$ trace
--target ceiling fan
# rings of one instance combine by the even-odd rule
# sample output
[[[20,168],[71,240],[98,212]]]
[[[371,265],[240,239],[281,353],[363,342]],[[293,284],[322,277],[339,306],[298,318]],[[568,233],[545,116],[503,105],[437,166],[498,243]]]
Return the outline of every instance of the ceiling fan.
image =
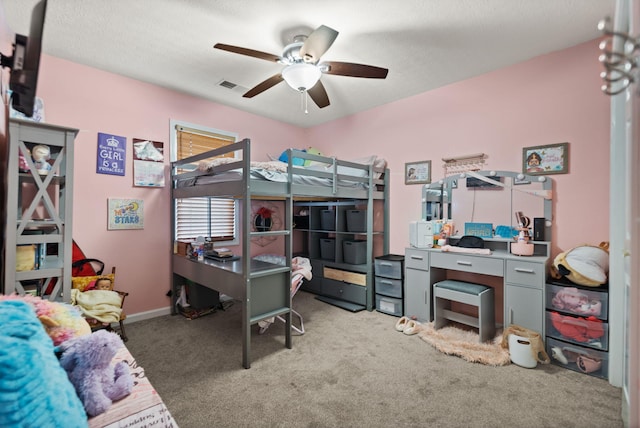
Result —
[[[281,72],[270,77],[246,92],[242,97],[251,98],[274,86],[284,80],[292,88],[303,93],[307,93],[319,108],[324,108],[330,104],[327,93],[320,79],[322,74],[328,74],[354,77],[383,79],[387,77],[388,69],[369,65],[331,61],[320,61],[321,56],[326,52],[336,39],[338,32],[330,27],[321,25],[308,36],[300,35],[294,37],[293,42],[285,47],[281,56],[250,49],[219,43],[215,44],[214,48],[286,65]]]

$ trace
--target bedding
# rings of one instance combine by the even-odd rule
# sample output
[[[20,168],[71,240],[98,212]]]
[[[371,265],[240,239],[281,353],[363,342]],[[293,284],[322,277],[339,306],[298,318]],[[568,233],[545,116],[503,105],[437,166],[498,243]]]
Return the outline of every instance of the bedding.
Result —
[[[222,165],[238,162],[238,159],[225,157],[202,161],[198,165],[197,169],[202,175],[178,182],[178,187],[185,187],[231,181],[237,181],[242,179],[242,169],[233,169],[219,173],[215,173],[215,168]],[[333,186],[333,179],[325,175],[333,173],[333,165],[328,163],[315,162],[308,166],[296,166],[296,173],[292,175],[293,184],[328,187]],[[275,182],[285,183],[289,182],[288,165],[280,161],[250,161],[251,178]],[[349,188],[367,188],[369,183],[355,180],[355,178],[365,178],[369,175],[367,169],[338,165],[336,169],[337,174],[351,176],[354,180],[345,179],[338,179],[338,187]],[[374,155],[363,158],[359,158],[349,162],[365,165],[372,165],[377,169],[383,169],[386,165],[386,161]],[[373,178],[380,178],[382,172],[376,172]],[[308,175],[302,172],[309,171]]]
[[[130,372],[134,379],[134,386],[131,394],[121,400],[115,402],[106,412],[89,419],[89,427],[117,428],[124,427],[152,427],[164,428],[177,427],[177,424],[157,392],[148,379],[143,368],[139,366],[126,347],[122,347],[113,359],[113,364],[119,361],[125,361],[129,366]]]

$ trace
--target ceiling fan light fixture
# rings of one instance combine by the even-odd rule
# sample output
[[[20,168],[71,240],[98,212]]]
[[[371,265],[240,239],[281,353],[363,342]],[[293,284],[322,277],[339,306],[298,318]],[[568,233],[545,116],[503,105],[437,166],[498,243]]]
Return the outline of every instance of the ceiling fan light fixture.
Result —
[[[312,88],[317,83],[321,76],[321,72],[319,68],[313,64],[301,63],[295,63],[297,64],[292,64],[284,68],[281,74],[288,85],[296,91],[305,91]]]

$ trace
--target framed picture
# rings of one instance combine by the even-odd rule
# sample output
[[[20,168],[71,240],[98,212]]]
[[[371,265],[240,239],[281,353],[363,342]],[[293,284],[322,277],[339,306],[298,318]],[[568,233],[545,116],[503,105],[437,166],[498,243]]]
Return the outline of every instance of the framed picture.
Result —
[[[569,143],[566,142],[562,143],[548,145],[527,147],[523,148],[523,163],[522,172],[526,174],[535,175],[562,174],[568,173],[569,157]]]
[[[405,166],[405,184],[426,184],[431,183],[431,160],[425,161],[406,163]]]
[[[124,199],[108,198],[108,230],[144,229],[144,209],[143,200],[137,199]]]

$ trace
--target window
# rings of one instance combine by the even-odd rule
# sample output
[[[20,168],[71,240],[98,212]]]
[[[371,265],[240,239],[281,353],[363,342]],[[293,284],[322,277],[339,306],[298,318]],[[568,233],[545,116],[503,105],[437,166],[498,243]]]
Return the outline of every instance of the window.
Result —
[[[214,241],[223,241],[228,245],[237,244],[237,235],[236,212],[238,207],[236,201],[230,198],[197,198],[177,199],[175,205],[175,240],[192,240],[199,236],[209,237]],[[184,123],[171,121],[172,153],[172,161],[182,159],[233,143],[237,140],[237,135],[227,132]]]

